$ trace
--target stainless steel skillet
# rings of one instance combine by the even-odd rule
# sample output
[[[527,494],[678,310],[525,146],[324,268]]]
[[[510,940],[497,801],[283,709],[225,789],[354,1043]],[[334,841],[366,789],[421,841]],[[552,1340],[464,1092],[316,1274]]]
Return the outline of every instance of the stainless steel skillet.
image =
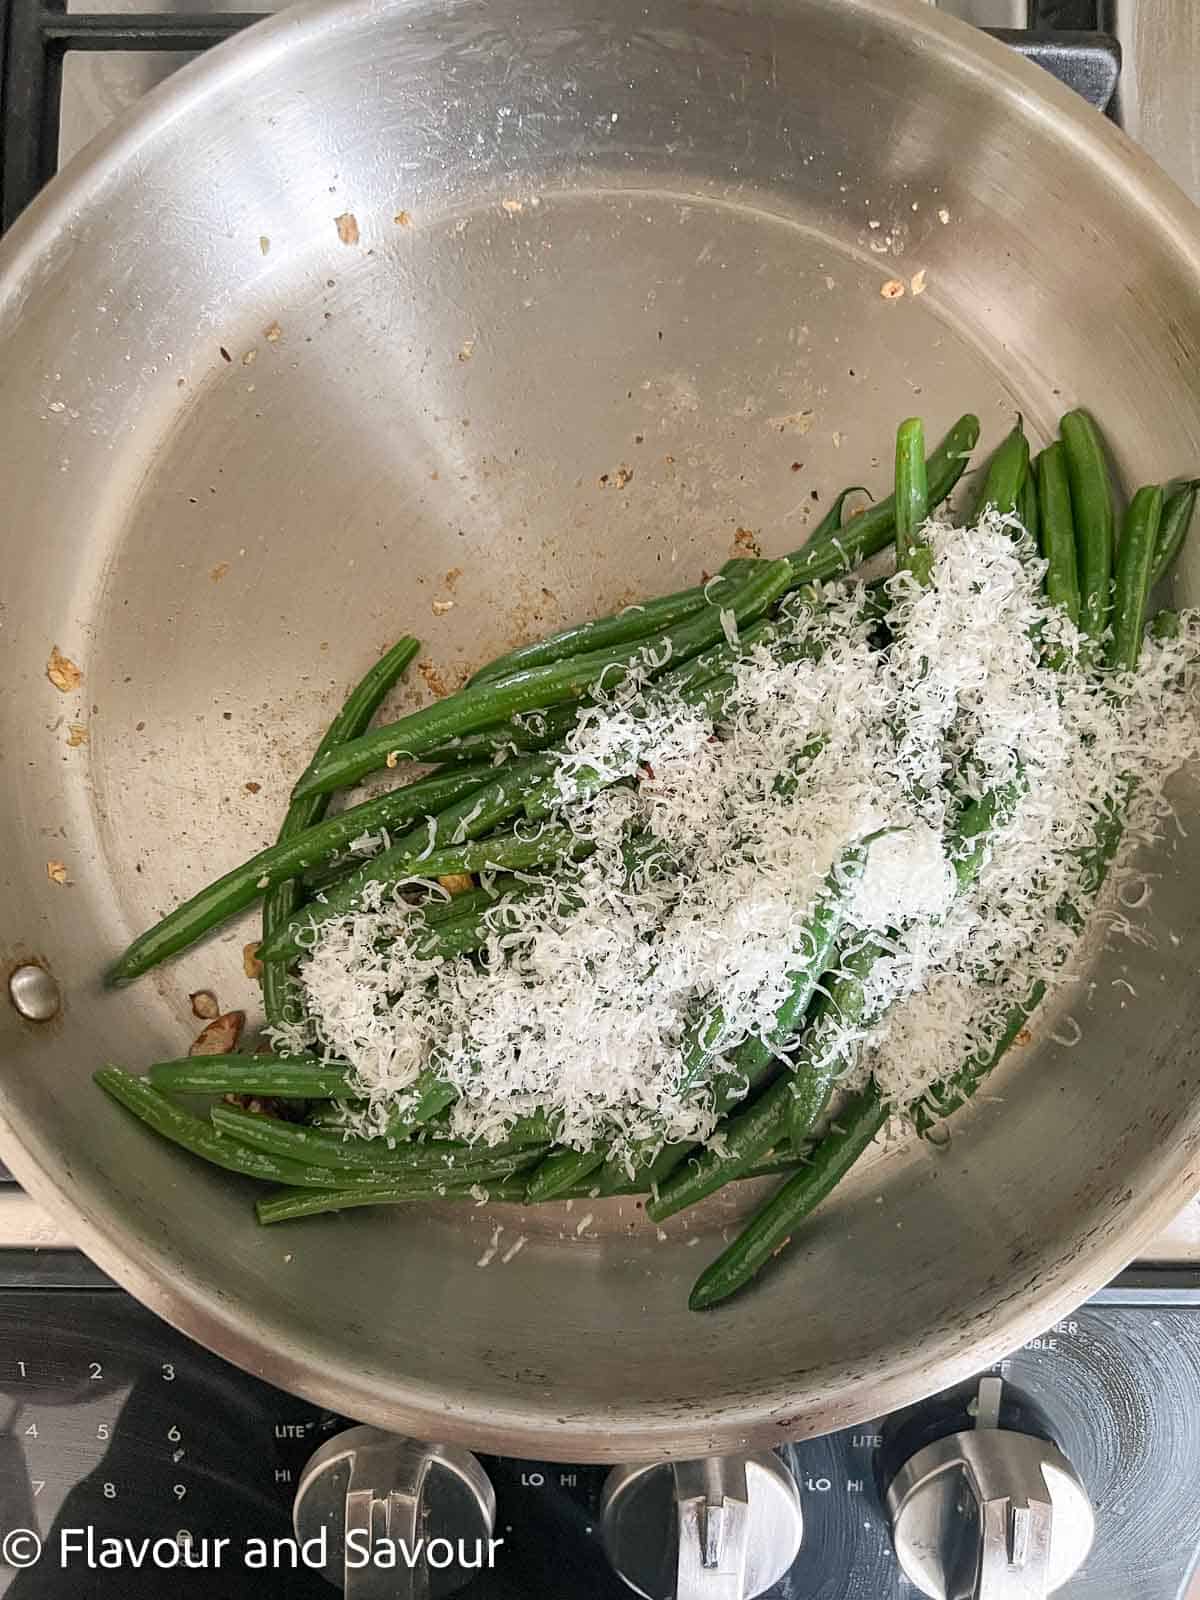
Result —
[[[971,406],[996,438],[1018,406],[1036,433],[1081,400],[1107,424],[1131,480],[1179,471],[1200,446],[1200,232],[1193,209],[1120,135],[1033,68],[908,0],[662,3],[356,0],[289,11],[187,69],[57,179],[0,248],[0,620],[3,859],[0,869],[0,959],[45,964],[64,997],[59,1018],[39,1025],[3,1009],[0,1152],[96,1259],[163,1315],[237,1362],[349,1414],[414,1433],[539,1458],[610,1460],[703,1453],[833,1428],[936,1389],[1032,1334],[1113,1273],[1197,1185],[1195,794],[1180,790],[1186,838],[1156,861],[1148,945],[1114,945],[1070,1002],[1085,1035],[1072,1051],[1052,1043],[1055,1017],[958,1127],[948,1152],[897,1145],[854,1177],[769,1284],[703,1320],[686,1313],[686,1288],[746,1199],[723,1200],[657,1235],[630,1201],[536,1211],[377,1213],[260,1232],[245,1188],[153,1142],[90,1089],[92,1067],[174,1052],[188,1036],[190,989],[253,1006],[237,928],[128,992],[101,991],[102,963],[162,908],[272,835],[290,782],[342,689],[396,633],[424,635],[428,687],[450,684],[515,636],[695,578],[750,528],[769,550],[791,548],[836,487],[884,480],[895,420],[920,409],[933,432]],[[64,693],[45,674],[55,645],[84,675]],[[501,1253],[476,1266],[499,1226]]]

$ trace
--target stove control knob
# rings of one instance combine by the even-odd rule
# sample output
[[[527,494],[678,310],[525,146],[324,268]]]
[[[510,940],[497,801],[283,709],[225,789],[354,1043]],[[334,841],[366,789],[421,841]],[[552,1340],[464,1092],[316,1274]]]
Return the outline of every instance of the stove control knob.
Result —
[[[907,1461],[890,1484],[887,1499],[897,1557],[906,1576],[922,1594],[938,1600],[1043,1600],[1069,1580],[1088,1556],[1094,1533],[1094,1516],[1088,1496],[1070,1462],[1051,1441],[999,1426],[1003,1380],[988,1376],[980,1380],[975,1427],[928,1443]]]
[[[777,1583],[794,1561],[802,1540],[803,1520],[799,1494],[791,1473],[773,1453],[616,1467],[605,1482],[601,1511],[604,1542],[610,1560],[627,1585],[646,1600],[753,1600]]]
[[[487,1546],[495,1524],[495,1494],[476,1456],[455,1447],[428,1444],[360,1425],[334,1436],[316,1451],[302,1470],[293,1508],[293,1524],[299,1541],[323,1539],[323,1576],[352,1600],[437,1600],[464,1585],[488,1560]]]

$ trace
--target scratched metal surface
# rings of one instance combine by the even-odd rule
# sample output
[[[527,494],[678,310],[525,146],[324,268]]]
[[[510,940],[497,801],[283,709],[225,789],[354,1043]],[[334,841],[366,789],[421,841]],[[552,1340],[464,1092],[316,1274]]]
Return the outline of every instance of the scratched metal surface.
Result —
[[[66,1014],[46,1031],[4,1016],[3,1154],[39,1197],[65,1208],[73,1236],[154,1307],[236,1361],[355,1416],[529,1456],[626,1460],[804,1435],[889,1407],[978,1366],[1108,1278],[1196,1187],[1195,904],[1187,846],[1159,864],[1149,924],[1159,946],[1109,950],[1078,1003],[1087,1043],[1065,1052],[1042,1037],[961,1127],[948,1155],[896,1145],[855,1177],[764,1290],[699,1323],[683,1311],[687,1286],[746,1200],[721,1199],[657,1237],[631,1205],[544,1212],[356,1216],[279,1234],[255,1231],[243,1187],[160,1148],[86,1090],[86,1071],[104,1057],[136,1063],[187,1038],[190,988],[253,1005],[237,927],[131,992],[102,993],[100,963],[168,903],[272,835],[286,791],[340,689],[399,631],[425,636],[424,672],[397,703],[451,684],[503,643],[638,593],[662,591],[721,561],[740,526],[784,550],[842,482],[882,483],[895,418],[921,408],[934,431],[972,404],[993,441],[1019,404],[1036,437],[1075,399],[1100,400],[1128,477],[1164,476],[1194,454],[1200,403],[1183,378],[1196,368],[1200,270],[1192,214],[1134,150],[1036,70],[903,0],[655,8],[438,7],[364,0],[337,9],[294,11],[183,72],[130,123],[93,146],[13,232],[0,254],[4,661],[0,955],[42,957],[64,982]],[[475,1264],[497,1225],[530,1241],[509,1264],[482,1272]],[[54,643],[84,669],[79,691],[62,696],[44,676]],[[927,291],[889,301],[882,284],[923,272]]]

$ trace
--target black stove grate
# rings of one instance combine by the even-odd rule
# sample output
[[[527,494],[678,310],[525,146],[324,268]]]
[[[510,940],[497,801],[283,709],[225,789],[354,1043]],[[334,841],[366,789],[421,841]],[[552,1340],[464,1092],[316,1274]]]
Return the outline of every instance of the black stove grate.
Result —
[[[70,50],[104,51],[147,50],[199,52],[230,37],[261,18],[265,13],[190,14],[183,13],[109,14],[71,13],[63,0],[0,0],[0,49],[4,66],[0,78],[0,227],[6,228],[56,172],[58,157],[61,92],[64,58]]]
[[[0,228],[5,230],[57,170],[63,62],[69,50],[198,52],[226,39],[258,20],[263,13],[195,14],[93,14],[67,11],[66,0],[0,0]],[[1114,114],[1120,69],[1120,49],[1112,33],[1114,0],[1029,0],[1029,29],[998,31],[997,36],[1049,70],[1099,108]]]

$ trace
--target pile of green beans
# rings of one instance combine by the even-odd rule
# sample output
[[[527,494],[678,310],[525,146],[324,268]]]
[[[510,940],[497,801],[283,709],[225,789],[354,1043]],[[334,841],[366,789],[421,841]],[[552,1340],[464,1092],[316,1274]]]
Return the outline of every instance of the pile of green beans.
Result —
[[[842,576],[895,542],[897,567],[923,586],[931,577],[928,517],[955,489],[979,436],[979,420],[965,415],[927,457],[922,421],[908,418],[897,431],[894,493],[844,520],[853,487],[840,491],[805,546],[778,560],[734,559],[709,582],[572,627],[496,658],[457,693],[380,728],[370,721],[420,647],[405,637],[377,661],[350,693],[297,782],[276,842],[195,895],[137,938],[107,971],[110,984],[128,984],[262,898],[262,985],[267,1024],[297,1038],[304,1004],[294,965],[328,920],[357,909],[367,890],[407,894],[415,903],[403,936],[427,960],[473,959],[497,931],[495,909],[533,891],[521,871],[544,866],[567,874],[589,848],[556,819],[561,746],[581,711],[630,672],[719,716],[745,652],[759,645],[787,653],[787,607],[822,605],[820,583]],[[512,1119],[498,1145],[467,1144],[448,1136],[456,1090],[438,1074],[436,1052],[382,1131],[349,1065],[309,1054],[189,1056],[155,1063],[143,1079],[107,1065],[95,1080],[114,1101],[164,1139],[215,1166],[274,1186],[256,1205],[264,1225],[363,1206],[463,1199],[529,1204],[578,1196],[648,1195],[647,1215],[659,1222],[734,1181],[783,1175],[786,1179],[698,1280],[689,1304],[706,1310],[745,1288],[870,1146],[891,1112],[871,1080],[840,1103],[830,1039],[864,1017],[867,978],[884,951],[848,932],[843,914],[873,841],[846,849],[811,912],[788,994],[766,1036],[730,1041],[719,1006],[699,1007],[681,1043],[683,1085],[710,1097],[720,1120],[710,1146],[650,1142],[632,1153],[561,1146],[555,1118],[539,1111]],[[1074,410],[1035,460],[1019,418],[982,474],[975,505],[1019,520],[1046,560],[1045,595],[1086,641],[1080,659],[1051,658],[1061,671],[1129,672],[1138,662],[1154,587],[1167,576],[1190,530],[1200,479],[1140,488],[1119,516],[1102,437],[1089,413]],[[1041,982],[1007,1014],[996,1038],[903,1110],[923,1137],[968,1101],[1018,1037],[1045,992]],[[951,855],[960,891],[970,887],[1022,793],[1021,777],[963,809]],[[415,760],[437,768],[359,804],[326,816],[331,796],[375,772]],[[1087,861],[1086,896],[1097,894],[1122,836],[1123,813],[1117,808],[1099,829]],[[630,841],[627,870],[651,872],[662,846],[650,838]],[[431,880],[486,874],[452,895]],[[1058,917],[1077,930],[1087,907],[1063,904]],[[386,844],[366,860],[352,848],[365,835]],[[1169,636],[1175,614],[1160,612],[1150,632]],[[886,623],[886,596],[868,593],[874,616]],[[206,1111],[188,1110],[177,1097],[202,1097]],[[730,612],[740,630],[735,645],[725,639]],[[600,779],[578,774],[581,793]]]

